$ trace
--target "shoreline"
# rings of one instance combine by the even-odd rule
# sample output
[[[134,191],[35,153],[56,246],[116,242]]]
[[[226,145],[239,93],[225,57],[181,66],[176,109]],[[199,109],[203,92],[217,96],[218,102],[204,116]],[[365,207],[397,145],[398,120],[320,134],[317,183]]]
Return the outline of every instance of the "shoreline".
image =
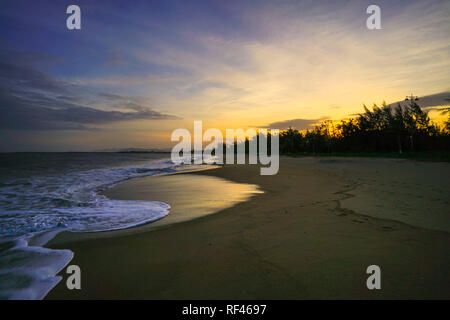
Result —
[[[222,166],[216,165],[209,165],[202,168],[185,169],[181,171],[171,172],[161,175],[150,176],[135,178],[122,182],[109,189],[102,191],[101,194],[106,196],[112,200],[149,200],[147,199],[137,199],[136,193],[126,194],[128,188],[139,188],[149,183],[156,184],[155,180],[161,179],[165,180],[183,176],[198,176],[207,178],[210,177],[212,181],[202,179],[198,182],[204,183],[208,181],[210,186],[215,183],[220,183],[234,187],[241,188],[241,191],[247,193],[247,196],[235,197],[228,201],[222,201],[222,205],[209,206],[206,208],[193,208],[203,211],[196,215],[182,219],[173,219],[174,213],[178,215],[178,210],[174,210],[172,200],[169,204],[156,194],[152,201],[157,201],[167,203],[171,208],[168,215],[154,221],[126,228],[93,232],[78,232],[65,230],[60,232],[48,242],[48,246],[80,241],[115,237],[119,237],[153,231],[168,228],[175,224],[184,223],[192,220],[205,218],[210,215],[232,207],[241,202],[248,201],[252,198],[264,193],[259,186],[235,181],[207,174],[208,171],[213,171],[222,168]],[[191,186],[191,182],[178,184],[178,187],[182,187]],[[196,192],[203,192],[207,190],[196,190]],[[153,190],[152,194],[158,192],[158,190]],[[188,209],[192,212],[192,207]]]
[[[167,228],[108,237],[64,242],[53,241],[50,246],[69,249],[76,253],[72,263],[80,266],[83,272],[83,290],[76,292],[64,288],[64,280],[49,293],[47,299],[107,299],[112,298],[143,299],[335,299],[450,298],[450,293],[445,283],[449,283],[450,275],[446,268],[450,262],[450,255],[446,249],[450,239],[450,235],[446,232],[417,228],[401,222],[386,220],[353,212],[342,205],[343,195],[356,182],[351,179],[343,179],[332,170],[328,172],[318,165],[316,159],[304,160],[282,157],[279,176],[259,176],[259,166],[237,165],[188,174],[219,177],[236,182],[260,185],[265,193],[208,216],[172,225]],[[379,264],[383,271],[383,291],[369,291],[365,286],[365,268],[372,264]]]

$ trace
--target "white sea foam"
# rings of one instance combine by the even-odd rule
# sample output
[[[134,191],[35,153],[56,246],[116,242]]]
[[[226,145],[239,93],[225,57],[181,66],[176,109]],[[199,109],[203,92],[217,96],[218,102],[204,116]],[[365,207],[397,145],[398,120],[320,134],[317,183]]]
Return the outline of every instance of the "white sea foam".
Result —
[[[69,250],[56,250],[40,247],[53,237],[56,233],[62,231],[59,229],[20,237],[8,243],[4,242],[0,244],[4,246],[12,246],[1,252],[0,261],[0,299],[19,299],[23,300],[38,299],[42,299],[62,278],[55,275],[68,264],[73,257],[73,253]],[[32,244],[34,236],[34,243]]]
[[[168,213],[169,205],[155,201],[127,201],[111,200],[100,194],[101,191],[111,187],[118,183],[134,178],[162,174],[176,170],[170,160],[151,163],[144,167],[132,167],[105,169],[99,169],[56,175],[31,177],[26,179],[12,179],[4,183],[0,191],[1,212],[0,235],[11,237],[57,228],[65,228],[72,231],[84,232],[112,230],[132,227],[162,218]]]
[[[166,216],[171,208],[168,204],[156,201],[132,201],[112,200],[99,193],[121,182],[134,178],[164,174],[180,170],[169,160],[161,160],[148,163],[144,165],[79,171],[73,171],[63,174],[38,175],[25,178],[13,178],[2,182],[0,190],[0,238],[4,240],[0,242],[0,299],[42,299],[62,278],[55,275],[70,262],[73,256],[71,250],[54,250],[41,247],[62,230],[81,232],[96,232],[128,228],[158,220]]]

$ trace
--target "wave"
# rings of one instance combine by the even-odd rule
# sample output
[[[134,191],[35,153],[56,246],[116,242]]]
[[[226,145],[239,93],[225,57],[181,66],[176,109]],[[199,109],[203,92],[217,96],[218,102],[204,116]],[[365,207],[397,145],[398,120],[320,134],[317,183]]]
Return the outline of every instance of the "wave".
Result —
[[[0,236],[5,237],[14,237],[55,228],[64,228],[68,230],[80,232],[90,232],[112,230],[132,227],[159,219],[167,214],[170,208],[168,204],[155,201],[129,201],[111,200],[104,196],[100,192],[122,182],[133,178],[163,174],[176,171],[173,163],[169,161],[159,161],[161,162],[150,163],[145,167],[134,167],[99,169],[64,174],[15,179],[3,183],[0,192],[1,213]]]
[[[25,178],[12,178],[1,183],[0,190],[0,236],[3,240],[0,244],[0,299],[41,299],[62,279],[55,275],[68,264],[74,255],[70,250],[54,250],[41,247],[59,232],[66,230],[78,232],[99,232],[129,228],[152,222],[165,217],[169,212],[170,208],[169,204],[156,201],[134,201],[112,200],[101,194],[102,191],[127,180],[140,177],[160,175],[182,170],[182,166],[177,166],[169,160],[159,160],[145,165],[109,168],[45,175],[37,175]]]
[[[50,290],[63,278],[56,275],[73,259],[73,253],[69,250],[58,250],[43,248],[46,243],[58,233],[63,230],[59,229],[31,234],[23,236],[11,241],[5,241],[0,243],[1,252],[0,261],[0,299],[29,300],[43,299]]]

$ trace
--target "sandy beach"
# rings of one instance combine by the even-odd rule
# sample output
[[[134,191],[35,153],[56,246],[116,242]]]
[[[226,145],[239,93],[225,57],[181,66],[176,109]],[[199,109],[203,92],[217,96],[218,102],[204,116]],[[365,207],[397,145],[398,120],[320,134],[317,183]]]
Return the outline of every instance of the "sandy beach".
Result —
[[[61,274],[64,279],[48,294],[47,299],[413,299],[450,299],[450,163],[424,162],[394,159],[348,158],[295,158],[281,157],[279,174],[272,176],[261,176],[257,165],[229,165],[216,169],[185,174],[137,179],[118,185],[106,193],[107,197],[123,200],[162,200],[172,206],[171,214],[157,222],[140,227],[114,232],[77,234],[61,233],[47,246],[72,250],[75,258],[69,263],[80,266],[82,273],[82,290],[68,290],[65,284],[66,274]],[[381,267],[382,290],[368,290],[366,286],[366,267],[374,264]]]

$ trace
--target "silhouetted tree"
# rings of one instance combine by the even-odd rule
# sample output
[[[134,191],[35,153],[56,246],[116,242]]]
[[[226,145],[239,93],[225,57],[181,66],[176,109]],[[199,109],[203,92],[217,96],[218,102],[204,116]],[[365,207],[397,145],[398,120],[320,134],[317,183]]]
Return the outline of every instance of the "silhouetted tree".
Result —
[[[446,128],[443,130],[431,121],[427,112],[423,111],[414,100],[407,105],[388,106],[384,101],[381,107],[374,104],[370,111],[367,106],[363,105],[364,112],[353,118],[343,120],[336,125],[328,119],[313,129],[302,132],[290,127],[280,133],[280,152],[284,153],[307,152],[318,153],[322,152],[369,151],[396,151],[402,154],[405,148],[410,151],[419,150],[448,150],[450,143],[450,118],[446,124]]]

